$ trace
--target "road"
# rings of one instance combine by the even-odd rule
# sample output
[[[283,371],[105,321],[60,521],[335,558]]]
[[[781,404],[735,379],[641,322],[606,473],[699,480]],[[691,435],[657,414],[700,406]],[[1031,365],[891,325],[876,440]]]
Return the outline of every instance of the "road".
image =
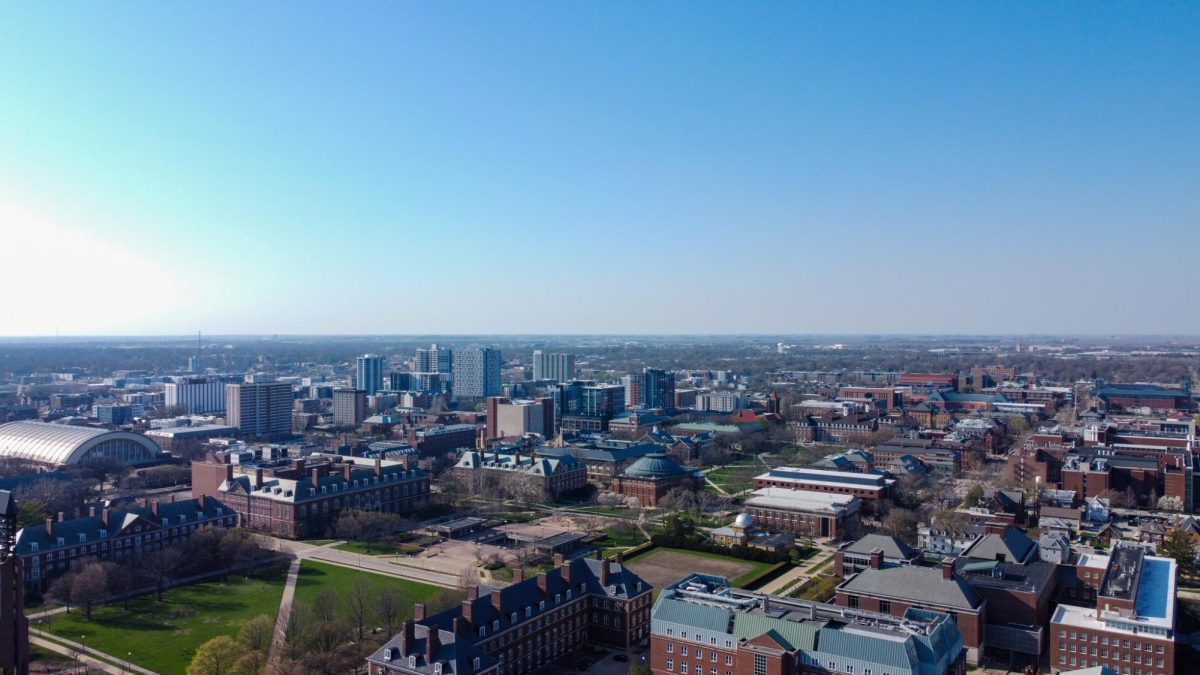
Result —
[[[395,577],[446,588],[458,588],[460,584],[460,575],[456,572],[448,572],[439,570],[437,560],[418,557],[398,556],[373,556],[338,550],[333,547],[343,542],[318,545],[270,537],[266,537],[274,549],[294,555],[299,560],[314,560],[350,568],[355,568],[383,575]]]

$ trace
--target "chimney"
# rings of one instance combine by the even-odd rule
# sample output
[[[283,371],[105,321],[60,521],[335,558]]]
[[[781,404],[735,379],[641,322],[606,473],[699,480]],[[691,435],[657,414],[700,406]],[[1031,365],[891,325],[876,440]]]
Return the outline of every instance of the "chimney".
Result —
[[[176,493],[170,493],[168,496],[168,502],[173,504],[175,501],[176,497]]]
[[[869,555],[869,567],[872,569],[880,569],[883,562],[883,550],[878,548],[871,551]]]
[[[155,517],[159,517],[159,500],[154,500],[150,502],[150,511]]]
[[[553,553],[553,564],[555,568],[562,567],[564,562],[564,556],[560,553]]]
[[[479,595],[479,586],[473,585],[467,589],[467,600],[476,600]]]
[[[609,563],[607,560],[601,560],[600,573],[600,585],[607,587],[609,584],[609,578],[610,574]]]
[[[304,466],[304,459],[294,459],[292,462],[292,470],[297,473],[303,470]]]
[[[203,493],[196,496],[197,508],[202,511],[206,509],[206,497]]]
[[[376,477],[382,477],[382,460],[377,457],[374,461],[374,472]]]
[[[496,612],[502,613],[502,598],[500,589],[491,589],[491,603]]]
[[[546,572],[539,572],[537,576],[537,585],[542,593],[547,593],[548,585],[548,576]]]
[[[138,508],[147,508],[148,506],[147,500],[144,498],[137,498],[136,503]],[[61,521],[61,513],[60,515],[60,523]]]
[[[594,551],[593,556],[595,560],[602,560],[603,558],[602,553],[600,549],[596,549],[598,550]]]
[[[954,574],[954,565],[955,559],[951,557],[943,560],[941,565],[942,573],[942,578],[945,580],[949,580],[953,578]]]
[[[414,622],[410,620],[404,622],[403,629],[401,635],[401,647],[400,651],[402,656],[407,656],[415,640],[414,635]]]
[[[65,519],[64,512],[60,511],[58,512],[57,513],[57,522],[62,523]]]
[[[461,617],[454,617],[452,620],[452,631],[456,636],[465,635],[467,634],[466,623]]]
[[[619,565],[624,565],[624,551],[618,551],[614,558],[614,562]]]
[[[439,647],[439,637],[438,639],[439,630],[436,626],[432,625],[427,627],[426,654],[425,654],[427,663],[432,664]]]
[[[55,520],[48,516],[45,520],[45,529],[48,536],[53,537],[55,536]]]
[[[461,602],[461,616],[470,624],[473,620],[473,598],[469,597]]]
[[[410,471],[410,454],[404,454],[401,458],[402,463],[404,471]]]
[[[312,468],[310,474],[311,485],[315,488],[319,487],[320,472],[319,468]]]
[[[101,515],[100,515],[102,523],[106,528],[109,524],[109,518],[110,512],[108,508],[101,509]],[[203,500],[202,495],[199,499]]]
[[[425,605],[422,603],[414,603],[413,608],[413,621],[421,621],[425,619]]]
[[[571,581],[571,570],[572,566],[570,561],[563,561],[559,568],[561,576],[564,582],[569,588]]]
[[[95,517],[97,514],[95,506],[94,505],[88,507],[88,516],[91,517]]]
[[[254,489],[261,489],[263,482],[263,468],[256,468],[254,471]]]
[[[343,478],[348,484],[351,480],[352,465],[348,464],[343,464],[342,471]]]

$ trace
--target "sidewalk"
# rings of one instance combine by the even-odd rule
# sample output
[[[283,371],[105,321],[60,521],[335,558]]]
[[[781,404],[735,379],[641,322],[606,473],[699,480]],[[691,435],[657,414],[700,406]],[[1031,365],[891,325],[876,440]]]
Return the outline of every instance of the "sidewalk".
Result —
[[[287,627],[290,620],[293,599],[301,563],[301,558],[295,558],[290,564],[285,585],[281,599],[269,655],[268,662],[275,662],[279,657],[279,650],[286,640]]]
[[[30,643],[68,657],[99,671],[116,675],[125,675],[131,673],[137,673],[141,675],[159,675],[154,671],[146,669],[110,654],[99,652],[82,644],[30,628]]]

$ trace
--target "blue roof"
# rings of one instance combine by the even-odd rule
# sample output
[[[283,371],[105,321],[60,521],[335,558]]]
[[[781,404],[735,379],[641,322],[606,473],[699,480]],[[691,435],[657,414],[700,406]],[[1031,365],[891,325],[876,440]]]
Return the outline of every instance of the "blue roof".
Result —
[[[823,482],[832,482],[877,487],[881,485],[883,477],[879,475],[865,474],[853,477],[840,475],[834,476],[826,471],[815,470],[809,471],[789,469],[773,469],[768,472],[769,477],[777,478],[818,481]]]
[[[1143,562],[1142,574],[1139,584],[1139,590],[1136,602],[1136,611],[1138,615],[1153,618],[1166,619],[1168,615],[1168,602],[1174,602],[1168,590],[1171,576],[1171,564],[1169,560],[1146,557]]]

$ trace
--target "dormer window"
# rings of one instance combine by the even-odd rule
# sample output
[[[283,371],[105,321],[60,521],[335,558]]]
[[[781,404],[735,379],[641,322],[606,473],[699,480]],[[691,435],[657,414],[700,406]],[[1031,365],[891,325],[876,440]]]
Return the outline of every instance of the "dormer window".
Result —
[[[512,612],[510,619],[510,623],[515,624],[516,624],[518,620],[518,616],[516,612]]]
[[[481,660],[479,657],[475,657],[472,662],[473,670],[476,671],[480,670]]]
[[[555,602],[556,604],[561,602],[562,600],[562,595],[561,593],[557,593],[555,597]]]
[[[532,611],[532,607],[528,606],[525,609],[525,617],[527,618],[531,617]]]
[[[494,632],[498,632],[500,627],[500,623],[498,619],[493,621],[492,628]]]
[[[107,537],[108,532],[105,530],[99,530],[99,535],[101,539],[106,539]]]
[[[57,546],[61,546],[65,545],[65,541],[63,537],[57,537]]]
[[[79,533],[78,536],[78,541],[82,543],[87,541],[87,538],[85,533]]]
[[[539,601],[539,607],[538,605],[539,612],[545,610],[545,601],[543,600],[544,601]]]
[[[36,542],[32,542],[31,541],[30,546],[31,551],[35,553],[39,551],[39,544]]]
[[[433,665],[433,669],[434,675],[442,675],[442,662],[438,662]]]
[[[393,658],[393,651],[390,647],[384,650],[384,659],[390,662]]]
[[[416,668],[416,656],[411,654],[408,658],[408,668]]]
[[[479,637],[482,638],[486,638],[487,634],[487,627],[485,626],[481,626],[479,630]]]

